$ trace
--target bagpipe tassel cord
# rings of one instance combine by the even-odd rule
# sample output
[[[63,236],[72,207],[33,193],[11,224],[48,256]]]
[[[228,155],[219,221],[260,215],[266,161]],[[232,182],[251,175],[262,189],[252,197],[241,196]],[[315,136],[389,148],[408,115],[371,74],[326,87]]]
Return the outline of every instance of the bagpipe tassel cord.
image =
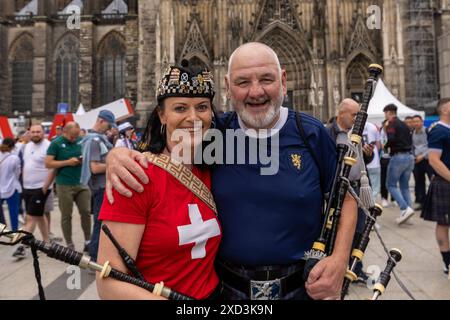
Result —
[[[366,169],[366,165],[362,161],[363,167],[362,171],[361,169],[360,188],[360,198],[365,208],[371,208],[375,206],[375,202],[373,198],[373,192],[368,178]],[[358,156],[360,160],[364,159],[363,157],[362,146],[360,143],[358,146]]]
[[[38,287],[38,289],[40,300],[46,300],[44,290],[42,285],[40,268],[38,259],[39,259],[36,248],[32,246],[31,249],[32,254],[33,258],[33,265],[35,273],[35,277]]]
[[[141,280],[130,275],[117,270],[111,267],[108,262],[103,265],[93,262],[89,256],[83,254],[54,243],[48,243],[35,239],[31,233],[20,230],[16,231],[10,231],[6,229],[6,226],[0,223],[0,238],[5,237],[11,240],[8,242],[0,241],[0,245],[5,245],[12,246],[21,243],[30,246],[32,249],[34,260],[35,276],[38,283],[40,300],[45,300],[44,291],[41,282],[41,274],[40,272],[37,251],[41,251],[47,254],[48,257],[73,265],[78,266],[84,269],[88,269],[100,272],[102,277],[109,277],[120,281],[129,283],[138,286],[151,292],[154,292],[155,288],[154,284]],[[166,298],[174,300],[193,300],[193,298],[179,293],[163,285],[163,283],[159,283],[155,292]]]
[[[31,241],[33,241],[34,237],[31,233],[22,230],[14,231],[10,231],[6,229],[6,225],[0,224],[0,237],[5,236],[13,240],[9,242],[0,241],[0,245],[6,245],[11,246],[20,241],[24,243]],[[39,263],[39,257],[37,253],[37,249],[33,246],[31,246],[31,250],[33,258],[33,265],[34,269],[35,277],[38,287],[38,291],[40,300],[46,300],[44,290],[42,285],[40,268]]]
[[[349,185],[348,179],[351,169],[357,162],[358,152],[352,147],[356,147],[361,143],[363,132],[367,117],[367,112],[369,104],[374,92],[378,78],[383,71],[382,67],[376,64],[371,64],[368,69],[369,73],[369,77],[366,82],[361,106],[356,116],[355,121],[350,138],[349,149],[340,166],[338,165],[340,172],[335,173],[336,177],[331,188],[332,191],[326,203],[323,222],[319,235],[309,251],[306,251],[304,256],[306,260],[303,277],[305,281],[308,279],[309,273],[320,260],[322,258],[326,256],[332,255],[338,231],[339,222],[343,206],[347,192],[352,190]],[[368,187],[366,181],[364,187]]]

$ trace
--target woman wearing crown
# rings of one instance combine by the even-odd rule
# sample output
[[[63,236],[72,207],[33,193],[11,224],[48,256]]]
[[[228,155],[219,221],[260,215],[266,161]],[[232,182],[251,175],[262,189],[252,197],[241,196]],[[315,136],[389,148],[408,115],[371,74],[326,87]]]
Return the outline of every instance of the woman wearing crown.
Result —
[[[194,164],[195,150],[201,146],[202,138],[211,126],[213,118],[212,102],[214,95],[213,81],[209,72],[192,72],[185,63],[183,67],[169,67],[159,84],[157,95],[158,106],[152,112],[140,145],[141,151],[145,151],[150,163],[145,172],[150,182],[144,186],[142,192],[133,194],[132,200],[115,192],[113,205],[104,200],[99,218],[109,228],[116,239],[136,262],[137,268],[148,282],[161,284],[178,292],[196,299],[212,299],[218,294],[219,281],[213,265],[221,238],[221,232],[214,201],[210,192],[210,173],[207,167]],[[99,296],[103,299],[163,299],[158,288],[152,293],[136,286],[109,278],[103,279],[98,276],[97,285]],[[109,260],[113,267],[124,272],[128,271],[117,250],[108,238],[101,234],[98,257],[99,264]]]

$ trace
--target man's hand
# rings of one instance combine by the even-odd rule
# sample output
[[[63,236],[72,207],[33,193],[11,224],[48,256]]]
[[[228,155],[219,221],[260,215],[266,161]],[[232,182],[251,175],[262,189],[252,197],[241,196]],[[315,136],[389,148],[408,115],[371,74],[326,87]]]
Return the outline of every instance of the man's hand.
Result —
[[[66,161],[67,166],[78,166],[82,164],[79,158],[73,157],[67,160]]]
[[[420,155],[415,158],[415,162],[416,164],[422,162],[420,161],[424,160],[425,157],[422,155]]]
[[[338,259],[332,256],[329,256],[319,261],[311,271],[308,278],[307,282],[305,283],[305,287],[309,296],[315,300],[339,300],[341,296],[341,292],[344,278],[348,265],[348,261],[343,261],[343,259]]]
[[[135,175],[143,184],[147,184],[149,180],[142,167],[147,168],[148,164],[147,158],[142,153],[122,147],[118,148],[115,148],[109,152],[106,161],[106,194],[109,202],[112,204],[114,201],[112,190],[114,188],[121,194],[129,198],[132,196],[132,192],[121,182],[123,181],[130,188],[138,192],[143,192],[144,189],[142,185],[133,175]],[[139,162],[140,166],[135,162]]]
[[[362,149],[364,154],[369,157],[372,155],[374,148],[375,147],[371,144],[365,144]]]

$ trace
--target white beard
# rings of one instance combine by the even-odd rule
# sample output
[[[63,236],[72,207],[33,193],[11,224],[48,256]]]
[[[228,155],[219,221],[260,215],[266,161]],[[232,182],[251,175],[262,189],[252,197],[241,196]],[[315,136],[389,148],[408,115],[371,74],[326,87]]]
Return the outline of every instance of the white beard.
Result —
[[[248,126],[255,129],[259,129],[268,127],[273,121],[277,113],[278,108],[273,104],[270,104],[270,106],[267,112],[261,115],[257,116],[251,114],[247,108],[243,108],[240,113],[239,111],[238,113],[243,122]]]
[[[250,112],[245,106],[239,110],[236,109],[236,103],[231,98],[231,104],[234,109],[237,113],[243,122],[248,126],[254,129],[268,128],[271,123],[273,122],[279,111],[283,101],[284,100],[282,88],[281,87],[279,96],[277,100],[272,100],[270,104],[269,109],[263,114],[256,116]]]

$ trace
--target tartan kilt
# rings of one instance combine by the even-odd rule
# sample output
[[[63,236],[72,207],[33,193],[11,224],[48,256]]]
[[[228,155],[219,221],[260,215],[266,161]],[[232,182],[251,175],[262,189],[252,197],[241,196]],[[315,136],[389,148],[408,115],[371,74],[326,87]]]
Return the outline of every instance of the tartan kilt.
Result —
[[[424,220],[437,222],[440,225],[446,225],[450,226],[450,182],[435,174],[430,184],[421,215]]]

